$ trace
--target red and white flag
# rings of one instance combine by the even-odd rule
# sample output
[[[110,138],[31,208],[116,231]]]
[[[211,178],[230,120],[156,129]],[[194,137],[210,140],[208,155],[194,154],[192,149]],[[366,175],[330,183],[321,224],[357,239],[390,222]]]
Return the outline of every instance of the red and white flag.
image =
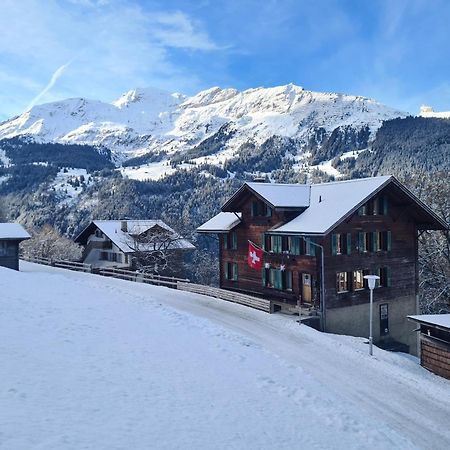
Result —
[[[248,255],[247,259],[248,263],[249,266],[254,269],[259,270],[262,268],[263,262],[263,250],[260,249],[256,247],[253,243],[249,241],[248,244]]]

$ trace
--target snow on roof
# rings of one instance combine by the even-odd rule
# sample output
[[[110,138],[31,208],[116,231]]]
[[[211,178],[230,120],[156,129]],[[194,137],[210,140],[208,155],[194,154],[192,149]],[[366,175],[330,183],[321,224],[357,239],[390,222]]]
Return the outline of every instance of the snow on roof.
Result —
[[[20,224],[14,223],[0,223],[0,239],[13,239],[22,240],[32,238],[29,234]]]
[[[390,176],[376,177],[311,185],[310,203],[308,208],[300,215],[289,222],[279,227],[274,231],[284,233],[325,234],[339,221],[361,204],[363,204],[370,195],[379,190],[393,177]]]
[[[412,315],[407,317],[415,321],[439,326],[450,329],[450,314],[432,314],[428,315]]]
[[[197,232],[202,233],[224,233],[229,231],[239,224],[240,222],[241,213],[221,212],[215,216],[199,227],[197,228]]]
[[[310,203],[310,185],[302,184],[285,184],[267,183],[247,182],[245,184],[275,207],[278,208],[299,208],[308,207]]]
[[[123,221],[119,220],[109,221],[102,221],[96,220],[92,222],[124,253],[134,253],[135,241],[132,236],[141,234],[156,226],[158,226],[166,230],[173,235],[174,239],[167,248],[172,250],[175,249],[186,250],[195,248],[190,242],[183,238],[164,222],[160,220],[126,220],[127,224],[127,232],[122,231],[121,226]]]

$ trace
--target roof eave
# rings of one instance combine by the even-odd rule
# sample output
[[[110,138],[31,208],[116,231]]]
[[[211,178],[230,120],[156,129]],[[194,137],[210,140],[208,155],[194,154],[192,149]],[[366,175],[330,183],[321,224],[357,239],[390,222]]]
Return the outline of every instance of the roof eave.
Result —
[[[450,327],[447,327],[429,322],[425,320],[420,319],[409,316],[407,316],[408,320],[410,320],[423,325],[431,326],[437,329],[448,332],[450,331]]]

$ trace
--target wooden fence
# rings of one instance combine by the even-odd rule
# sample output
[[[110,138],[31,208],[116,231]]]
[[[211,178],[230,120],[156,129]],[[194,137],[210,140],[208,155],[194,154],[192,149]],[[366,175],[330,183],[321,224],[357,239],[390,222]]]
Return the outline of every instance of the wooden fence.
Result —
[[[207,286],[190,283],[177,282],[177,288],[180,290],[186,291],[209,296],[232,302],[270,313],[271,311],[271,305],[269,300],[264,299],[218,288]]]
[[[130,281],[138,282],[169,287],[177,289],[177,283],[182,282],[188,284],[190,280],[180,278],[157,275],[149,274],[142,273],[123,269],[113,268],[101,268],[97,271],[100,275],[112,277]]]
[[[21,259],[31,262],[40,264],[62,268],[71,270],[92,273],[92,265],[78,262],[62,260],[56,259],[57,260],[47,258],[33,257],[26,257],[22,256]]]

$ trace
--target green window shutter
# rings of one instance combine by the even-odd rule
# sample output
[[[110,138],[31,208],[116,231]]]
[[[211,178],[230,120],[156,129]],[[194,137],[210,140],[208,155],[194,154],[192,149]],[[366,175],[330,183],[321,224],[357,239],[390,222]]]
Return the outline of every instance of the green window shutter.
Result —
[[[280,236],[273,236],[273,246],[272,251],[273,249],[274,253],[281,253],[282,251],[282,237]]]
[[[265,213],[266,217],[271,217],[272,215],[272,210],[269,206],[265,205],[266,210]]]
[[[262,233],[261,236],[261,248],[264,250],[266,250],[266,238],[264,233]]]
[[[364,253],[365,247],[365,233],[363,232],[358,232],[358,245],[359,253]]]
[[[388,215],[388,198],[387,196],[383,196],[383,215]]]
[[[386,234],[386,249],[387,251],[391,251],[392,243],[392,235],[391,231],[387,231]]]
[[[263,268],[262,271],[262,286],[265,287],[266,285],[266,270],[268,269]]]
[[[281,290],[282,288],[282,274],[281,270],[276,270],[275,273],[275,288]]]
[[[387,267],[385,268],[386,274],[386,287],[391,287],[392,283],[391,271],[389,267]]]
[[[346,237],[347,251],[347,255],[350,255],[351,253],[352,244],[351,239],[351,233],[347,233]]]
[[[375,231],[373,232],[372,233],[372,251],[375,252],[378,250],[378,233],[379,232]]]
[[[291,249],[291,253],[295,255],[300,255],[300,238],[296,237],[292,237],[291,240],[291,244],[292,248]]]
[[[258,206],[257,202],[255,202],[253,201],[251,205],[251,216],[253,217],[257,216],[257,212]]]
[[[311,256],[315,256],[316,254],[316,249],[312,242],[313,241],[309,238],[307,238],[306,241],[306,255]]]
[[[229,247],[228,238],[228,234],[224,234],[223,237],[223,243],[224,249],[228,249]]]
[[[331,250],[332,256],[336,256],[337,254],[337,236],[336,234],[332,234],[331,237]]]
[[[237,263],[233,263],[232,266],[232,279],[235,281],[239,280],[238,279],[238,265]]]
[[[229,263],[227,262],[225,262],[223,266],[224,274],[225,279],[228,280],[229,278]]]
[[[237,249],[237,234],[234,230],[231,235],[231,248],[235,250]]]

